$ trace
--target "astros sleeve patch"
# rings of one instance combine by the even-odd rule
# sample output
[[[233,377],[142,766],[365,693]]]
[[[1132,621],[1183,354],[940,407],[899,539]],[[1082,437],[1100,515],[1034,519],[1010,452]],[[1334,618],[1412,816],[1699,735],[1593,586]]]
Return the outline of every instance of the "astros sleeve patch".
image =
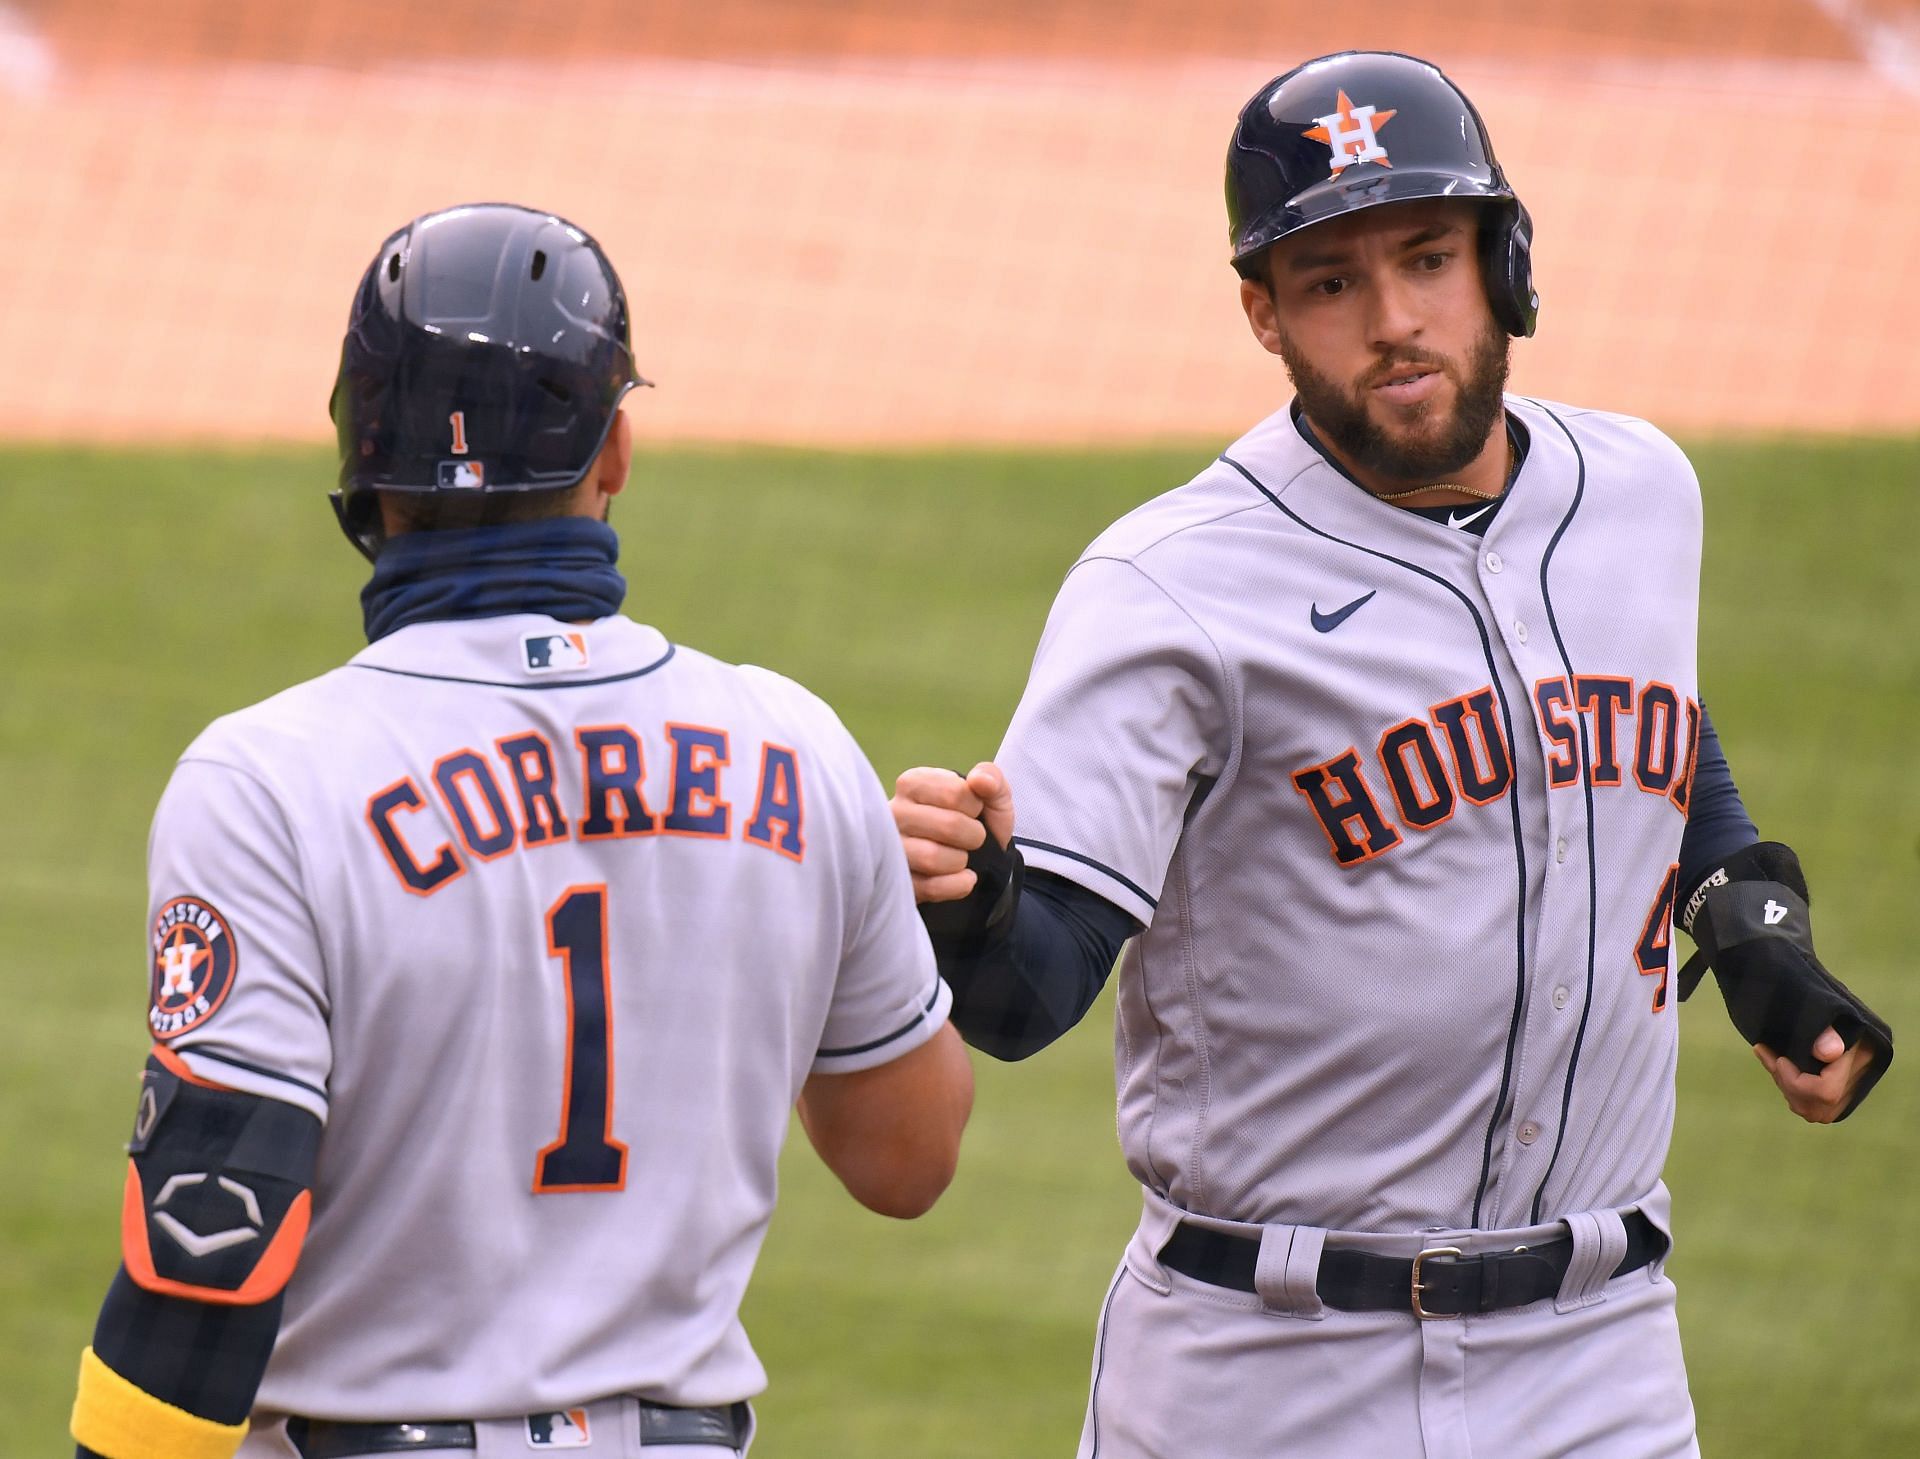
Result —
[[[306,897],[310,869],[293,830],[296,815],[260,775],[192,752],[178,764],[156,814],[149,851],[150,919],[145,947],[148,1035],[214,1082],[302,1105],[324,1121],[332,1055],[329,993],[320,921]]]
[[[207,900],[184,895],[169,900],[157,911],[151,932],[153,963],[149,1021],[154,1038],[170,1041],[198,1026],[218,1010],[233,986],[239,955],[234,936],[225,918]]]

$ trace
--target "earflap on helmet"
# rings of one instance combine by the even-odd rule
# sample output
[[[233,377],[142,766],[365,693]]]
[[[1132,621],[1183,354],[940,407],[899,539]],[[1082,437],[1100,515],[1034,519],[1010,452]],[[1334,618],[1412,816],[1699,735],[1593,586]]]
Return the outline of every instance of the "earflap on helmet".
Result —
[[[343,532],[356,549],[370,561],[376,561],[385,540],[385,531],[376,493],[371,491],[349,492],[336,489],[329,494],[330,503]]]
[[[1531,337],[1535,331],[1540,300],[1532,281],[1531,252],[1532,228],[1530,214],[1517,197],[1490,204],[1497,213],[1482,230],[1480,238],[1480,259],[1488,300],[1496,321],[1510,335],[1522,338]]]

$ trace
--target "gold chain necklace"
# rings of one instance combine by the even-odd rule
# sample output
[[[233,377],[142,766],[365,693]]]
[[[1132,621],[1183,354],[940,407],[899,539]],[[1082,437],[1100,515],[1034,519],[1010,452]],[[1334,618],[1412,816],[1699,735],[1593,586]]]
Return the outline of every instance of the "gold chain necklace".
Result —
[[[1489,501],[1495,500],[1504,494],[1510,482],[1514,463],[1514,446],[1510,432],[1506,440],[1506,458],[1501,487],[1497,491],[1489,492],[1468,487],[1457,483],[1441,482],[1420,486],[1391,493],[1376,493],[1376,499],[1385,502],[1392,502],[1428,491],[1447,491],[1456,492],[1477,499]]]

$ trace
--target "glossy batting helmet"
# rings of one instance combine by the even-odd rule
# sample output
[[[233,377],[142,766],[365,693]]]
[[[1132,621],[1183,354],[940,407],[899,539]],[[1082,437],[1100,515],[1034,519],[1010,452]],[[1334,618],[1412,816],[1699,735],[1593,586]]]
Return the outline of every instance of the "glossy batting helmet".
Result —
[[[1533,334],[1539,302],[1530,273],[1531,220],[1498,164],[1484,123],[1471,102],[1436,66],[1399,53],[1352,51],[1312,60],[1268,83],[1241,111],[1228,152],[1225,185],[1234,267],[1245,277],[1261,277],[1265,252],[1280,239],[1326,220],[1382,204],[1439,197],[1485,199],[1490,213],[1480,232],[1480,261],[1495,320],[1513,336]]]
[[[621,398],[635,385],[650,384],[633,367],[626,296],[611,263],[590,235],[557,216],[509,204],[474,204],[422,215],[386,239],[355,294],[330,407],[342,461],[334,507],[349,538],[371,559],[383,539],[375,492],[461,494],[562,490],[579,483],[602,448]]]

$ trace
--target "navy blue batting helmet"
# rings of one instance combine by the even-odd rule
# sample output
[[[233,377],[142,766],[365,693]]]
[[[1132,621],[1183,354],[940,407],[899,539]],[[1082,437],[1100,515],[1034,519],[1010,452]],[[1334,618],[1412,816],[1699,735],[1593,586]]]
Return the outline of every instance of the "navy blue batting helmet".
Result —
[[[1241,111],[1227,156],[1225,189],[1234,267],[1246,278],[1261,277],[1265,252],[1277,241],[1319,222],[1383,204],[1427,198],[1484,199],[1491,213],[1480,231],[1481,261],[1491,308],[1498,323],[1516,337],[1533,334],[1539,302],[1530,274],[1531,219],[1501,171],[1482,117],[1462,91],[1432,64],[1400,53],[1351,51],[1318,58],[1280,76],[1261,89]]]
[[[333,505],[350,540],[371,558],[382,543],[375,492],[466,494],[562,490],[580,482],[605,442],[621,398],[644,380],[633,366],[626,295],[610,262],[592,237],[560,217],[514,205],[489,203],[456,207],[418,217],[388,238],[366,271],[355,295],[329,410],[338,432],[341,468]]]

